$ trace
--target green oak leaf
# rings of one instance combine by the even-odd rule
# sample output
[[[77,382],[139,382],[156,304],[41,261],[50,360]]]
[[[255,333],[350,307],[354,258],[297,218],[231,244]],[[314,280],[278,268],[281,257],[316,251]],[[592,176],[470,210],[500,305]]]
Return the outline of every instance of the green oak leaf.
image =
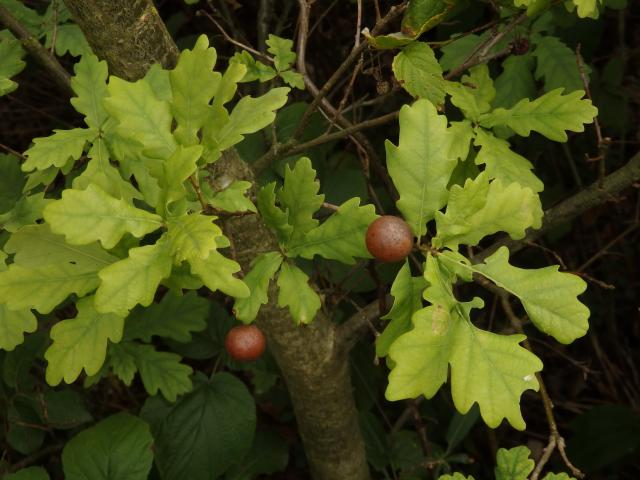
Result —
[[[599,14],[599,5],[603,5],[603,0],[572,0],[573,4],[577,7],[577,13],[580,18],[590,18],[594,19],[598,18]]]
[[[499,108],[480,117],[480,125],[489,128],[497,126],[505,126],[511,128],[519,135],[528,137],[531,131],[535,131],[554,141],[563,142],[567,141],[566,131],[584,132],[584,124],[591,123],[598,112],[597,108],[592,105],[591,100],[583,99],[584,91],[578,90],[562,96],[563,88],[551,91],[533,101],[525,98],[509,109]]]
[[[127,318],[124,334],[124,339],[140,339],[146,342],[150,342],[153,335],[172,339],[178,342],[186,343],[192,339],[191,332],[197,332],[206,328],[207,324],[206,320],[209,313],[209,302],[205,298],[198,296],[195,291],[189,291],[183,295],[173,291],[168,291],[159,303],[155,303],[146,308],[136,307]]]
[[[576,298],[584,292],[587,284],[578,276],[563,272],[558,272],[558,265],[535,269],[523,269],[511,266],[508,262],[509,256],[509,251],[506,247],[502,247],[480,264],[474,265],[473,269],[501,287],[519,298],[525,310],[536,327],[542,331],[552,336],[561,343],[567,344],[586,334],[588,327],[589,309]]]
[[[496,456],[495,476],[496,480],[527,480],[535,465],[533,460],[529,458],[530,450],[524,446],[519,446],[508,450],[503,448],[499,449]]]
[[[289,165],[285,165],[284,184],[278,195],[281,205],[288,213],[288,223],[292,226],[293,230],[289,244],[294,246],[304,240],[305,235],[319,224],[318,220],[313,218],[313,214],[320,208],[324,200],[324,195],[318,193],[320,185],[316,178],[316,172],[313,168],[309,158],[303,157],[297,161],[292,169]]]
[[[563,473],[549,473],[542,479],[545,480],[576,480],[575,477],[571,477],[566,473],[562,472]]]
[[[466,476],[460,473],[456,472],[452,474],[441,475],[438,479],[439,480],[475,480],[473,476],[469,475],[470,476]]]
[[[235,317],[239,320],[245,323],[249,323],[255,319],[262,304],[266,304],[268,300],[268,295],[269,283],[281,266],[283,259],[282,255],[278,252],[267,252],[257,256],[250,271],[244,276],[244,281],[250,290],[250,295],[244,298],[236,299],[233,309]]]
[[[475,122],[477,122],[481,115],[487,112],[491,109],[491,102],[495,99],[496,91],[486,63],[470,68],[470,75],[464,75],[460,82],[446,82],[446,91],[451,97],[451,102],[463,112],[465,117]]]
[[[476,128],[474,144],[481,148],[476,156],[475,161],[477,165],[485,164],[485,171],[489,179],[499,179],[504,185],[508,185],[512,183],[517,183],[524,187],[530,188],[533,192],[537,193],[543,190],[544,185],[540,179],[532,172],[533,166],[527,159],[512,151],[508,142],[498,138],[489,132],[481,128]]]
[[[92,54],[91,48],[86,39],[84,34],[78,25],[74,24],[65,24],[57,26],[54,50],[57,56],[62,56],[68,53],[73,57],[86,56]],[[51,48],[52,44],[52,35],[48,35],[45,43],[46,48]]]
[[[277,197],[275,192],[276,186],[276,182],[271,182],[260,189],[257,196],[257,205],[261,216],[267,225],[274,230],[278,238],[279,243],[283,245],[287,244],[291,238],[294,228],[289,222],[289,215],[288,211],[284,211],[276,205],[276,201]]]
[[[268,66],[261,62],[254,59],[249,52],[244,50],[236,53],[229,60],[230,63],[238,63],[244,65],[246,68],[246,72],[240,81],[243,83],[257,80],[260,82],[265,82],[274,78],[277,73],[272,67]]]
[[[385,143],[389,173],[400,195],[396,205],[410,226],[414,234],[419,238],[426,232],[426,222],[434,217],[436,211],[446,204],[448,196],[447,184],[456,164],[456,157],[450,157],[451,135],[447,130],[447,121],[445,116],[438,114],[434,105],[427,100],[422,99],[415,102],[412,106],[404,105],[399,113],[400,131],[399,145],[395,146],[388,139]]]
[[[449,154],[449,158],[454,158],[464,162],[468,158],[471,142],[475,136],[474,130],[471,124],[467,119],[459,122],[451,122],[448,131],[451,136],[451,140]]]
[[[50,335],[53,342],[44,355],[48,363],[46,373],[47,384],[54,386],[58,384],[63,380],[67,383],[71,383],[77,379],[83,368],[87,375],[94,375],[99,371],[105,360],[108,340],[118,343],[122,337],[124,322],[124,316],[108,313],[99,313],[94,306],[94,297],[90,296],[80,299],[77,303],[78,315],[74,318],[60,321],[51,328]]]
[[[268,45],[267,51],[274,55],[274,65],[279,73],[280,72],[289,69],[296,59],[296,55],[293,51],[293,41],[291,40],[282,38],[270,33],[265,43]]]
[[[445,98],[445,82],[442,76],[442,68],[436,59],[433,51],[426,42],[413,42],[402,49],[400,53],[395,56],[392,67],[395,76],[405,90],[413,96],[417,98],[425,98],[435,105],[439,105],[443,103]]]
[[[42,218],[43,209],[53,200],[44,198],[44,192],[39,192],[32,195],[26,196],[22,196],[17,202],[12,209],[0,215],[0,226],[5,230],[12,233],[17,231],[22,227],[34,224],[38,220]]]
[[[225,257],[216,250],[212,250],[205,259],[189,260],[192,273],[199,276],[202,280],[205,286],[213,292],[219,290],[230,296],[238,298],[243,298],[249,296],[250,292],[246,284],[241,280],[232,275],[240,271],[240,267],[238,263]]]
[[[37,330],[37,319],[30,309],[10,310],[6,305],[0,304],[0,350],[12,351],[17,346],[24,342],[24,333],[31,333]]]
[[[214,208],[228,212],[246,212],[244,211],[258,212],[252,201],[246,196],[246,192],[252,187],[252,183],[245,181],[234,181],[224,189],[215,193],[212,197],[208,199],[209,204]]]
[[[150,85],[144,78],[134,82],[129,82],[112,76],[109,81],[108,88],[109,96],[104,99],[103,104],[108,113],[118,122],[115,132],[124,138],[137,142],[144,146],[145,151],[155,158],[168,158],[176,147],[176,142],[171,132],[172,117],[169,103],[156,97]]]
[[[306,233],[303,238],[288,251],[288,256],[298,256],[311,259],[317,254],[325,258],[339,261],[352,266],[356,261],[355,257],[371,258],[365,244],[365,237],[368,226],[377,218],[374,205],[361,206],[359,197],[354,197],[341,205],[325,222]]]
[[[288,307],[291,315],[297,324],[307,324],[312,322],[321,305],[320,297],[318,295],[309,284],[309,276],[296,266],[288,262],[283,262],[277,280],[277,285],[279,289],[278,302],[278,306],[282,308]]]
[[[486,40],[487,35],[480,36],[473,34],[466,35],[462,35],[455,38],[449,39],[449,42],[441,48],[442,55],[439,60],[444,72],[445,71],[449,71],[462,65],[469,56],[473,54],[474,51],[482,41]]]
[[[414,313],[422,308],[422,292],[426,288],[427,284],[424,277],[412,277],[410,268],[408,262],[405,262],[396,277],[391,287],[391,294],[394,298],[393,304],[391,310],[386,315],[380,318],[390,321],[383,331],[376,339],[376,356],[383,357],[387,355],[390,347],[398,337],[411,329],[412,325],[411,319]]]
[[[156,210],[163,215],[176,215],[171,210],[171,203],[184,199],[187,195],[187,191],[184,184],[187,179],[196,173],[197,167],[197,162],[203,154],[203,148],[199,145],[195,145],[188,147],[179,145],[168,159],[162,163],[162,173],[160,174],[158,183],[161,190],[159,194],[159,199]]]
[[[67,242],[71,244],[80,245],[87,244],[99,240],[104,248],[109,249],[113,248],[122,238],[127,233],[139,238],[159,228],[163,225],[162,217],[134,207],[125,200],[112,197],[95,184],[90,184],[86,190],[65,189],[62,193],[61,199],[50,203],[44,210],[44,217],[54,233],[65,235]]]
[[[108,347],[107,359],[107,363],[114,375],[116,375],[125,385],[130,386],[138,369],[136,362],[136,357],[131,353],[134,343],[123,341],[119,343],[110,343]],[[127,319],[127,326],[129,322],[129,319]]]
[[[460,244],[475,245],[486,236],[501,231],[507,232],[514,239],[524,238],[526,228],[540,228],[543,214],[539,198],[531,189],[522,187],[517,182],[505,186],[499,179],[489,181],[487,173],[483,172],[475,179],[468,179],[462,187],[458,185],[452,186],[446,213],[436,212],[437,235],[433,240],[433,246],[454,248]]]
[[[278,74],[286,84],[293,88],[297,88],[301,90],[305,89],[304,77],[300,73],[290,70],[286,70],[288,71],[283,71]]]
[[[147,479],[153,463],[153,438],[148,424],[142,420],[127,413],[118,413],[103,420],[92,427],[80,432],[66,444],[62,454],[62,464],[66,480],[143,480]]]
[[[108,95],[106,82],[108,77],[108,69],[106,61],[99,61],[97,57],[91,53],[87,55],[83,55],[79,62],[75,64],[74,69],[75,75],[71,80],[71,87],[76,95],[70,101],[74,108],[85,117],[85,123],[90,127],[96,129],[102,128],[108,117],[108,115],[102,104],[102,100]]]
[[[185,215],[178,217],[170,217],[167,221],[167,238],[169,245],[170,252],[174,257],[174,263],[177,265],[186,260],[197,262],[200,259],[205,259],[209,256],[210,252],[216,248],[216,238],[223,235],[222,230],[212,221],[217,217],[206,216],[198,213]]]
[[[272,89],[267,93],[259,97],[246,96],[240,99],[226,119],[218,128],[209,127],[205,132],[203,141],[210,150],[208,162],[217,160],[221,152],[242,141],[246,134],[257,132],[274,121],[275,117],[275,111],[283,106],[287,100],[287,95],[290,90],[287,86]],[[232,64],[231,66],[241,67],[241,64]],[[215,117],[210,122],[217,123]]]
[[[175,402],[178,396],[189,392],[192,388],[192,383],[190,377],[193,371],[189,366],[180,363],[181,357],[174,353],[157,351],[153,346],[127,342],[126,347],[131,355],[135,358],[135,363],[146,391],[150,395],[156,395],[159,390],[168,402]]]
[[[27,172],[35,170],[44,170],[52,166],[60,168],[65,166],[69,160],[77,160],[82,154],[86,142],[93,141],[98,134],[97,130],[93,129],[74,128],[70,130],[54,130],[54,134],[48,137],[35,138],[32,145],[25,153],[27,159],[22,165],[22,170]]]
[[[97,311],[104,313],[113,313],[125,315],[136,305],[148,306],[152,303],[157,288],[161,281],[169,276],[172,268],[172,258],[166,244],[166,238],[162,237],[156,244],[143,246],[130,249],[128,257],[112,264],[99,272],[101,283],[96,292],[95,301]]]
[[[531,54],[523,55],[509,55],[502,63],[502,72],[496,79],[494,83],[496,92],[496,95],[492,103],[492,107],[512,108],[520,99],[534,97],[536,92],[536,85],[533,77],[532,70],[534,60]]]
[[[584,85],[578,64],[576,60],[576,52],[555,36],[533,36],[535,47],[532,52],[532,56],[536,59],[536,63],[535,76],[537,80],[544,80],[545,91],[549,92],[558,88],[564,88],[567,93],[584,89]],[[583,65],[583,72],[588,82],[590,70],[588,66]]]
[[[219,72],[212,71],[217,59],[216,49],[209,47],[209,41],[206,35],[200,35],[197,40],[192,50],[183,50],[180,55],[176,66],[169,74],[173,95],[171,109],[177,124],[174,135],[182,145],[193,145],[199,142],[197,134],[208,118],[209,112],[209,103],[216,92],[222,76]]]
[[[12,92],[18,88],[18,83],[10,79],[23,70],[26,64],[22,59],[25,53],[20,42],[10,34],[8,30],[2,30],[0,33],[0,97]]]
[[[103,138],[98,137],[94,142],[87,155],[90,160],[82,174],[73,179],[72,186],[74,190],[85,190],[93,183],[110,196],[117,199],[121,199],[130,204],[133,199],[142,199],[141,193],[136,190],[131,183],[123,179],[118,169],[110,163],[109,152],[106,143]]]

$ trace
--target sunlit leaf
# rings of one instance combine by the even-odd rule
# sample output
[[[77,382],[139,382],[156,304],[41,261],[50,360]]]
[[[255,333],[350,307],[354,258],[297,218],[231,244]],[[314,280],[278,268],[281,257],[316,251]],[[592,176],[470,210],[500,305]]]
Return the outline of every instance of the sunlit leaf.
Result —
[[[309,276],[296,266],[288,262],[283,262],[277,280],[277,285],[279,289],[278,302],[278,306],[282,308],[288,307],[291,315],[297,324],[306,324],[312,322],[321,305],[320,299],[318,295],[309,284]]]
[[[244,281],[250,290],[250,295],[244,298],[236,299],[234,306],[234,314],[237,319],[246,323],[253,321],[256,317],[261,306],[267,303],[268,299],[268,291],[269,283],[279,269],[283,259],[282,255],[278,252],[268,252],[259,255],[253,264],[251,270],[244,276]]]

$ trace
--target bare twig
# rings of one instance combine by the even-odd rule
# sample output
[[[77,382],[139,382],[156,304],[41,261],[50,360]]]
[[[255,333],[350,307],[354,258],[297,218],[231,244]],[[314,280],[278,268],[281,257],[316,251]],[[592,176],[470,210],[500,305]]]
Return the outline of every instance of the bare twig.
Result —
[[[73,95],[70,82],[70,75],[62,66],[55,57],[18,21],[6,7],[0,5],[0,23],[4,24],[20,41],[24,48],[43,66],[51,73],[54,81],[69,96]]]
[[[346,352],[350,350],[360,337],[362,333],[371,325],[371,322],[378,318],[382,313],[379,309],[379,302],[375,301],[366,306],[353,315],[346,321],[336,328],[336,347]],[[391,300],[390,295],[388,300]]]

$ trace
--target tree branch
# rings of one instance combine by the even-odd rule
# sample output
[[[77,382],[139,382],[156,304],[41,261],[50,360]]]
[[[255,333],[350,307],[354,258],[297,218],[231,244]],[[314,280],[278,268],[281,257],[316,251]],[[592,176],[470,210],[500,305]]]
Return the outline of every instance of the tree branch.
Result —
[[[55,56],[42,46],[42,45],[11,13],[6,7],[0,5],[0,23],[4,24],[20,41],[24,48],[44,67],[51,73],[54,81],[65,94],[72,96],[73,92],[70,85],[70,74],[64,69]]]

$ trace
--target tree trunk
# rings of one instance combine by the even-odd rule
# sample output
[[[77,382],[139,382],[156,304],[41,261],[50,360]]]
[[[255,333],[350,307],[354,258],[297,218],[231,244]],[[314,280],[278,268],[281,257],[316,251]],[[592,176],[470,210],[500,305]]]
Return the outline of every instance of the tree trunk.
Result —
[[[367,480],[369,476],[363,440],[359,429],[348,366],[348,352],[337,346],[335,324],[321,311],[310,325],[296,326],[287,311],[277,307],[275,287],[271,285],[269,303],[261,309],[257,322],[266,335],[269,347],[279,365],[291,395],[299,431],[302,438],[313,478],[317,480]],[[146,0],[64,0],[98,56],[107,60],[111,74],[132,80],[142,77],[150,65],[158,62],[169,68],[176,64],[177,49],[151,2]],[[238,260],[245,272],[256,252],[279,249],[275,238],[258,216],[245,216],[229,219],[224,228],[234,245]],[[234,179],[254,180],[252,169],[234,152],[226,154],[211,167],[217,174],[224,174]]]

